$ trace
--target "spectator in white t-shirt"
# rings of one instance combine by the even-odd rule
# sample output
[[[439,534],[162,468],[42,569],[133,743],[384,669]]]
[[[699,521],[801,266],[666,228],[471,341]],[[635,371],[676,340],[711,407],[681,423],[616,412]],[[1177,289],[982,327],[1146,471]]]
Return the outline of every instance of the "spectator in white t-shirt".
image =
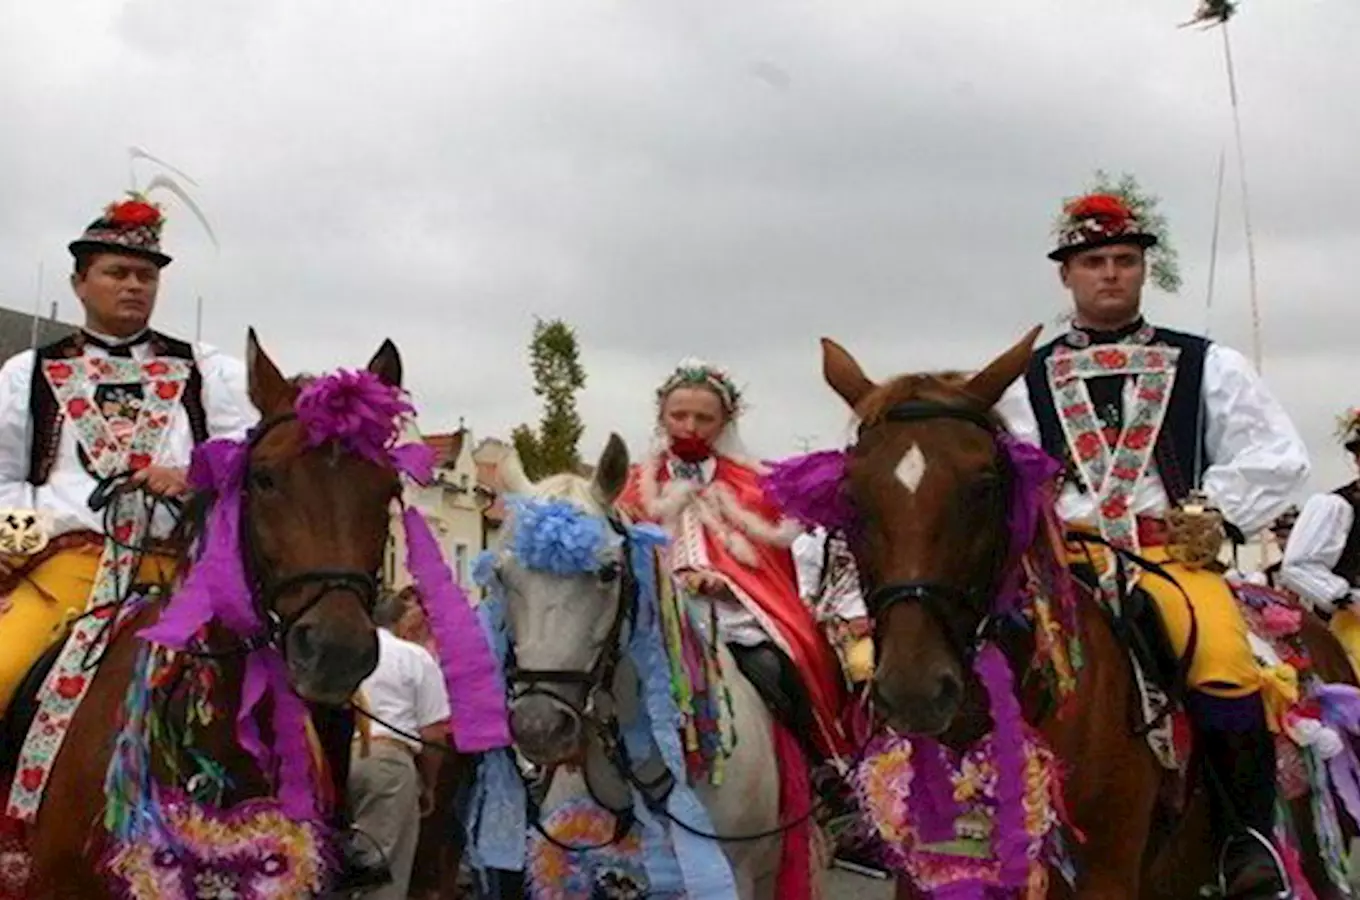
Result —
[[[412,595],[386,595],[373,614],[378,625],[379,659],[375,671],[361,684],[360,693],[365,710],[371,714],[367,755],[358,750],[351,766],[348,784],[355,830],[368,837],[357,845],[358,852],[380,853],[390,869],[392,882],[364,895],[373,900],[406,900],[419,835],[420,819],[434,810],[434,790],[449,730],[450,706],[441,670],[431,653],[422,646],[396,637],[389,628],[400,620]]]

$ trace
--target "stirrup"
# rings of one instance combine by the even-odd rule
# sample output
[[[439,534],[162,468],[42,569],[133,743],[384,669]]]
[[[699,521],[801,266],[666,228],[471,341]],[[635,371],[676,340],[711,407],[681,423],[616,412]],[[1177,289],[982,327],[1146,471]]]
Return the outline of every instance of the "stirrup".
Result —
[[[1269,856],[1282,887],[1280,891],[1268,896],[1264,895],[1251,900],[1295,900],[1296,895],[1282,857],[1272,842],[1255,829],[1248,827],[1225,840],[1220,850],[1218,860],[1218,887],[1220,896],[1232,899],[1228,892],[1226,865],[1229,852],[1242,842],[1253,843],[1264,849]]]

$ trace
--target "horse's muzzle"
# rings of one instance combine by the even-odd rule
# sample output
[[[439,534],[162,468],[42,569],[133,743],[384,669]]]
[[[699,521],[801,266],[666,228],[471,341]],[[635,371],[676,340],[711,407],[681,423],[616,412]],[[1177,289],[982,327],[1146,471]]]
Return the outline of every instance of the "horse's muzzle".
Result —
[[[532,693],[514,700],[510,710],[510,729],[516,746],[520,753],[533,764],[541,766],[555,765],[578,756],[581,751],[584,733],[580,718],[561,702],[544,693]]]
[[[893,730],[900,733],[928,736],[938,736],[949,728],[960,708],[964,693],[961,681],[954,673],[945,672],[932,679],[922,679],[923,684],[903,685],[900,681],[887,679],[880,672],[874,677],[872,691],[875,707]]]
[[[340,705],[347,703],[363,681],[375,670],[378,662],[378,645],[376,632],[352,633],[351,629],[328,623],[313,624],[300,622],[289,629],[285,638],[285,655],[294,686],[304,698],[318,703]]]

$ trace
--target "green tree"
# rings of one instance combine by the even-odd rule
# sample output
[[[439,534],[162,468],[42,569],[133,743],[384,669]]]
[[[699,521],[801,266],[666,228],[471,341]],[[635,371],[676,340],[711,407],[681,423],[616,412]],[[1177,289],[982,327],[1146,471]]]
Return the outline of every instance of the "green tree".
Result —
[[[512,433],[512,440],[527,475],[534,480],[562,471],[577,471],[581,465],[578,446],[584,427],[577,409],[576,395],[585,386],[586,374],[580,360],[579,347],[574,329],[560,319],[546,321],[536,318],[530,346],[530,356],[535,394],[543,400],[543,414],[537,429],[521,423]]]

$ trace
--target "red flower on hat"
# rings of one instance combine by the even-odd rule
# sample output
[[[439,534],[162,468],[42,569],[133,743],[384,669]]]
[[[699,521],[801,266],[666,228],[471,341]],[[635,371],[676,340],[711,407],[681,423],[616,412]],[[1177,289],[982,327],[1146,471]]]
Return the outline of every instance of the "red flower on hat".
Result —
[[[1123,199],[1114,195],[1106,194],[1091,194],[1073,201],[1067,208],[1067,214],[1074,219],[1079,219],[1093,217],[1124,219],[1131,218],[1133,214]]]
[[[155,227],[161,224],[162,217],[159,209],[153,205],[140,200],[134,199],[111,205],[106,211],[106,218],[110,223],[125,227]]]

